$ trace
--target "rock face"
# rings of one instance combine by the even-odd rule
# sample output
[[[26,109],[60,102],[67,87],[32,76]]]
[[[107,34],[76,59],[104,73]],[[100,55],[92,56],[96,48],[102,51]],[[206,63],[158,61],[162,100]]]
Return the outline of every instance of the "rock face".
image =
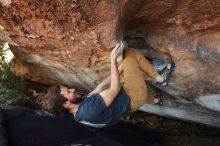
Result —
[[[115,44],[117,40],[126,39],[130,47],[134,47],[143,51],[148,58],[152,60],[159,60],[163,62],[168,62],[172,60],[176,63],[176,69],[168,87],[160,88],[182,102],[197,103],[220,112],[220,107],[216,106],[209,107],[207,104],[201,104],[205,96],[207,100],[210,96],[215,95],[215,101],[220,100],[220,4],[220,0],[153,0],[78,0],[59,0],[55,1],[49,0],[38,0],[34,1],[30,0],[1,0],[0,9],[0,38],[10,43],[12,51],[16,57],[14,61],[14,70],[17,74],[26,76],[28,79],[44,83],[61,83],[85,89],[87,91],[93,88],[104,78],[110,74],[109,61],[110,50]]]

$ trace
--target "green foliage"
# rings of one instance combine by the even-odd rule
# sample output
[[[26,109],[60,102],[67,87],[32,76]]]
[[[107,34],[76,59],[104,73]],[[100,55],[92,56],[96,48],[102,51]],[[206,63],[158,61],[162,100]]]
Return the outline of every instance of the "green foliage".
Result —
[[[0,40],[0,62],[1,60],[0,65],[3,66],[1,65],[5,63],[5,58],[4,60],[5,51],[7,51],[3,49],[4,47],[5,42],[4,44],[4,42]]]
[[[5,42],[1,41],[0,42],[0,80],[0,105],[6,105],[11,104],[18,101],[19,100],[24,98],[28,98],[24,95],[24,93],[26,90],[26,83],[25,79],[21,77],[17,77],[10,72],[10,70],[11,64],[6,62],[5,59],[5,54],[7,50],[4,50],[4,46]]]

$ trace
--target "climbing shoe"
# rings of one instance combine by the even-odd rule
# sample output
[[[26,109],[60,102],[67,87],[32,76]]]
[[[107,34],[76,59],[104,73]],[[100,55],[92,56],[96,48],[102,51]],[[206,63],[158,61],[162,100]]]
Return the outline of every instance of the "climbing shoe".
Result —
[[[163,86],[164,86],[168,85],[170,77],[171,77],[171,75],[175,68],[175,63],[173,62],[169,63],[168,63],[164,69],[160,72],[160,76],[162,76],[164,80],[165,81],[158,83],[161,84]]]

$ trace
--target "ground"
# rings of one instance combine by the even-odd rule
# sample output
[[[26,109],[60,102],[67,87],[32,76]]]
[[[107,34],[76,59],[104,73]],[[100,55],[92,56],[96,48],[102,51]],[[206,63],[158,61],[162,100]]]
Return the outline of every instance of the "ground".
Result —
[[[141,128],[154,130],[160,132],[163,136],[163,142],[165,145],[172,146],[208,146],[206,145],[215,146],[220,146],[220,140],[219,142],[220,133],[220,129],[213,127],[209,127],[205,125],[201,125],[196,123],[186,122],[174,119],[162,117],[155,115],[154,115],[139,111],[121,118],[119,122],[119,124],[131,124],[137,126]],[[32,82],[27,82],[28,91],[30,91],[26,93],[28,93],[30,97],[27,101],[27,98],[21,98],[14,103],[12,104],[15,105],[33,107],[38,106],[38,105],[34,103],[38,97],[38,94],[40,98],[42,94],[46,92],[47,86],[44,86],[40,84]]]
[[[220,146],[220,140],[219,142],[220,133],[220,129],[213,127],[209,127],[205,125],[201,125],[196,123],[186,122],[174,119],[162,117],[155,115],[150,114],[139,111],[138,111],[133,114],[127,117],[121,119],[120,123],[123,124],[132,124],[142,128],[154,130],[161,132],[164,138],[163,142],[167,145],[170,146],[208,146],[206,145],[215,146]]]

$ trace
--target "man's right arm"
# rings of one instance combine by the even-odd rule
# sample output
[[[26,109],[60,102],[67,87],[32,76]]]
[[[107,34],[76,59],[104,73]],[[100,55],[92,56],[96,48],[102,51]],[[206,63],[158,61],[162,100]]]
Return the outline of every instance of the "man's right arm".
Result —
[[[109,107],[114,100],[116,96],[117,96],[119,92],[121,87],[120,86],[120,78],[119,71],[117,67],[117,62],[116,60],[118,56],[122,51],[124,46],[123,45],[121,42],[120,46],[118,43],[116,46],[112,51],[111,56],[111,80],[110,87],[107,89],[101,92],[100,94],[105,102],[107,107]]]

